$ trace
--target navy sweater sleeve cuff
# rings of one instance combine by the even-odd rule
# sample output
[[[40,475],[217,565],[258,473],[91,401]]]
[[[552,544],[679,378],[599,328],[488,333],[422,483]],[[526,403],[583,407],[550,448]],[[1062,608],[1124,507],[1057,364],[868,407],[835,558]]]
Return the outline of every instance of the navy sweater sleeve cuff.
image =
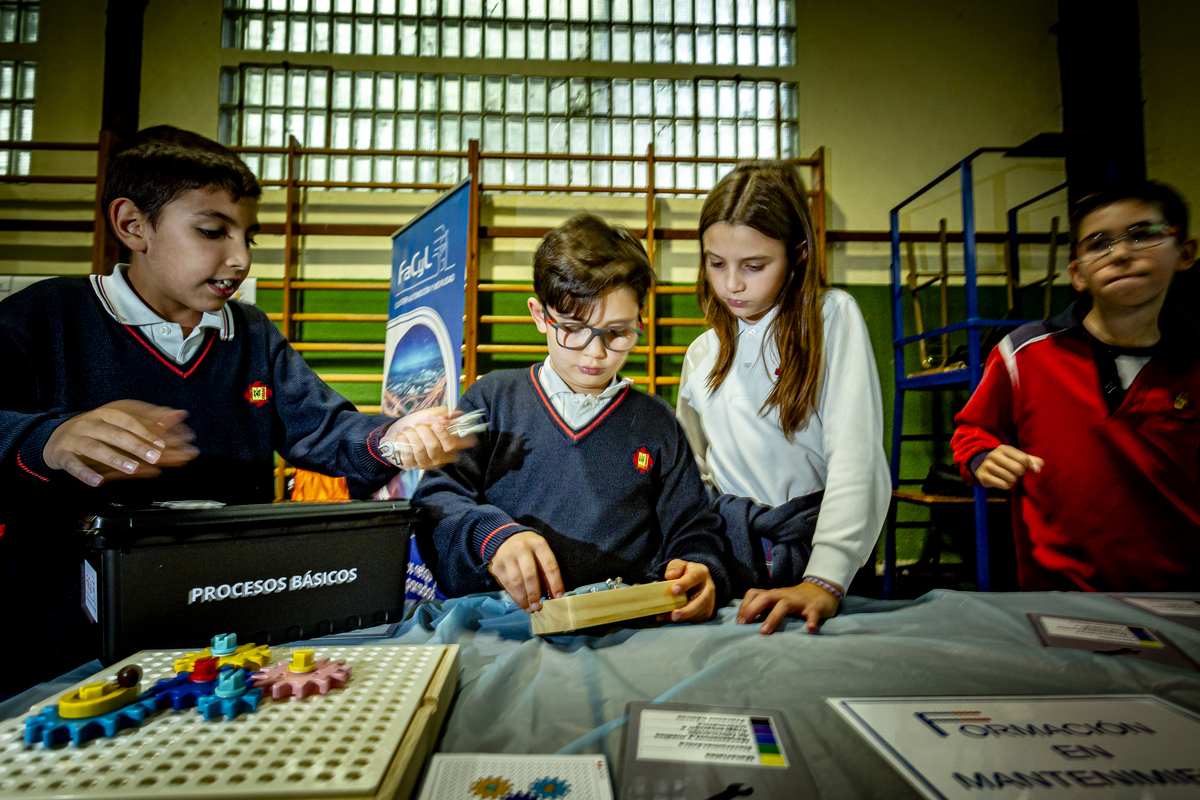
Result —
[[[980,451],[969,458],[966,464],[969,474],[968,478],[972,483],[976,482],[975,475],[981,464],[992,451],[989,449]]]
[[[357,454],[363,463],[371,465],[377,472],[394,472],[400,468],[386,459],[381,452],[381,443],[392,423],[388,422],[374,429],[360,446]]]
[[[531,529],[514,521],[504,513],[494,512],[483,515],[476,519],[470,538],[469,544],[472,554],[480,558],[484,566],[488,565],[501,545],[514,534]]]
[[[16,455],[16,460],[18,468],[22,474],[35,483],[46,483],[50,481],[53,471],[44,463],[43,454],[46,443],[59,425],[66,421],[68,417],[48,420],[33,429],[25,439]]]

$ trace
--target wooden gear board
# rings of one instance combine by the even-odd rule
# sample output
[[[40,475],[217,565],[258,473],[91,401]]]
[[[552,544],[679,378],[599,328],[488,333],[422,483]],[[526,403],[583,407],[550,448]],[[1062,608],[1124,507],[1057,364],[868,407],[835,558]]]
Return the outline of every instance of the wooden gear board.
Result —
[[[123,729],[114,737],[92,739],[76,746],[68,742],[49,747],[24,742],[25,719],[85,684],[112,678],[124,666],[137,663],[143,670],[142,691],[161,679],[174,677],[174,661],[188,651],[143,651],[34,706],[30,714],[0,722],[0,797],[24,800],[113,800],[119,798],[190,800],[235,800],[243,798],[327,798],[334,800],[408,800],[432,750],[457,686],[459,646],[343,645],[316,643],[300,647],[272,648],[270,664],[289,661],[294,650],[313,649],[317,658],[345,661],[352,671],[346,687],[296,700],[264,698],[257,711],[226,719],[205,720],[194,706],[182,711],[162,709],[136,727]]]
[[[688,599],[686,594],[675,595],[670,592],[675,581],[661,581],[652,583],[608,589],[542,601],[541,609],[530,614],[533,635],[555,634],[672,611],[685,605]]]

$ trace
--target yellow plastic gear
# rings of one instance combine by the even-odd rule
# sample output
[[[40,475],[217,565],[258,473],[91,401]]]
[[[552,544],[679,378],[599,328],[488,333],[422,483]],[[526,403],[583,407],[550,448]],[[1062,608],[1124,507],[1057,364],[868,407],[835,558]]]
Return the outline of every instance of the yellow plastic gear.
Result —
[[[249,643],[238,647],[232,654],[219,657],[218,668],[229,666],[235,669],[244,669],[248,672],[254,672],[262,669],[270,662],[270,648],[266,645],[258,646],[253,643]],[[182,657],[175,660],[174,667],[176,673],[193,671],[195,662],[202,658],[213,657],[210,646],[199,653],[189,653]]]
[[[495,799],[507,796],[512,791],[512,784],[501,777],[495,776],[490,776],[481,779],[472,784],[471,789],[472,793],[481,798]]]
[[[111,682],[97,682],[88,684],[60,699],[58,706],[59,716],[65,719],[77,719],[91,717],[111,712],[130,704],[137,699],[141,691],[139,682],[131,687],[121,687]]]

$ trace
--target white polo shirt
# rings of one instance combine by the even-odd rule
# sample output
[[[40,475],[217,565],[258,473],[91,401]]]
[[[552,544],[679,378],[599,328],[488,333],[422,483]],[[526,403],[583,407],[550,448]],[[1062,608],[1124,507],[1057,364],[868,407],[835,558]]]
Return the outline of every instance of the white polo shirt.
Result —
[[[203,342],[207,329],[217,329],[223,341],[234,337],[234,321],[227,304],[217,312],[204,312],[198,325],[185,337],[179,324],[164,320],[144,303],[128,282],[125,272],[130,265],[118,263],[110,276],[91,275],[93,288],[104,309],[120,324],[136,328],[164,354],[177,364],[184,364],[196,355]]]
[[[845,291],[829,289],[822,300],[824,362],[817,410],[790,443],[780,429],[778,409],[760,412],[777,379],[779,357],[772,342],[764,342],[776,313],[774,309],[753,325],[738,320],[736,360],[718,391],[712,394],[706,385],[720,349],[715,331],[708,330],[689,346],[683,366],[676,413],[696,454],[703,478],[723,492],[772,506],[818,491],[824,490],[807,573],[845,587],[871,555],[885,519],[890,499],[890,475],[883,447],[883,421],[879,379],[865,322],[854,300]]]
[[[559,416],[571,427],[577,430],[583,427],[598,415],[615,395],[631,381],[614,376],[612,383],[597,395],[575,393],[555,371],[548,356],[539,375],[539,382]]]

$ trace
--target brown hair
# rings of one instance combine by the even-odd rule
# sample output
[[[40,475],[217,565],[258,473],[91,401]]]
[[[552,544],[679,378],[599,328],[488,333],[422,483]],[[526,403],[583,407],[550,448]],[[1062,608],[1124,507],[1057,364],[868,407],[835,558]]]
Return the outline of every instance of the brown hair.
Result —
[[[226,191],[236,203],[244,197],[259,198],[262,190],[256,178],[243,161],[228,148],[198,134],[166,125],[161,125],[142,130],[116,147],[109,156],[102,202],[106,212],[117,198],[128,198],[145,214],[151,226],[156,226],[164,207],[184,192],[194,189]]]
[[[587,319],[601,294],[611,289],[624,286],[634,291],[639,307],[643,305],[655,278],[650,262],[640,241],[625,228],[610,225],[594,214],[580,213],[549,232],[543,239],[534,257],[534,290],[541,304],[579,320]]]
[[[744,225],[784,244],[789,269],[777,301],[778,312],[768,331],[780,356],[779,378],[760,411],[778,408],[782,432],[789,438],[805,424],[810,413],[817,409],[823,357],[823,323],[821,305],[827,284],[819,265],[811,214],[805,188],[796,168],[784,161],[758,161],[738,164],[707,196],[700,218],[701,261],[696,290],[700,307],[721,343],[717,360],[708,380],[709,390],[715,392],[727,377],[736,355],[737,320],[713,290],[707,272],[703,238],[708,228],[719,222]]]

